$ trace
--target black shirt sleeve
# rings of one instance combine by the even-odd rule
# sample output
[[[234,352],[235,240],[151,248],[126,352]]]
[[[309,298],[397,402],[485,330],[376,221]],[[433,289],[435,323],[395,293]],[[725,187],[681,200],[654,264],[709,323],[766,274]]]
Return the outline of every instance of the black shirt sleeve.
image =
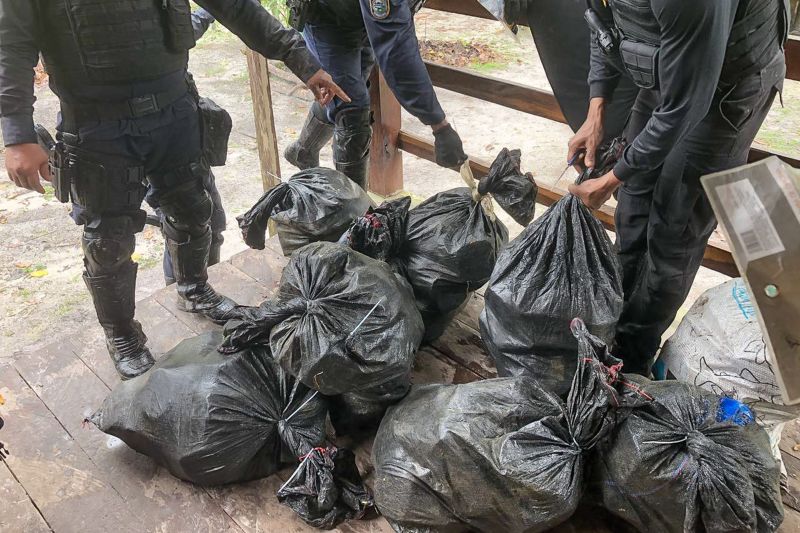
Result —
[[[728,41],[738,6],[738,0],[652,0],[652,7],[661,29],[661,46],[658,64],[659,85],[661,100],[645,128],[626,150],[614,170],[617,177],[623,181],[640,171],[650,170],[662,165],[668,154],[707,114],[711,107],[722,69]]]
[[[293,29],[286,28],[259,4],[258,0],[196,0],[196,3],[208,11],[217,20],[241,39],[247,46],[265,57],[283,61],[292,72],[305,82],[321,69],[320,64],[307,48],[300,34]]]
[[[0,125],[2,129],[4,145],[11,145],[37,142],[33,124],[34,84],[34,68],[38,62],[39,54],[36,38],[36,10],[33,0],[1,0],[0,5]]]

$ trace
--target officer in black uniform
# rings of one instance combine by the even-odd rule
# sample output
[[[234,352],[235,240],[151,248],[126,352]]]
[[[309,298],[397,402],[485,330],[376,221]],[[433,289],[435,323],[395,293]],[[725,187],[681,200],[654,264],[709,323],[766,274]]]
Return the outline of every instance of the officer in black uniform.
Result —
[[[503,14],[505,23],[530,26],[539,59],[545,71],[549,83],[570,128],[576,133],[586,120],[590,94],[589,87],[586,82],[589,73],[591,44],[591,32],[583,18],[587,7],[586,0],[505,0]],[[613,100],[607,104],[604,118],[605,140],[610,140],[620,136],[627,122],[630,110],[639,90],[630,80],[622,79],[616,88]]]
[[[624,359],[627,371],[648,375],[664,334],[686,298],[704,256],[705,247],[716,226],[714,213],[700,183],[700,176],[745,164],[753,141],[783,83],[786,68],[783,47],[788,35],[789,5],[783,0],[599,0],[591,2],[596,18],[589,83],[592,98],[587,121],[569,143],[569,158],[587,149],[584,164],[590,168],[594,163],[594,150],[603,134],[602,119],[606,103],[615,96],[615,88],[622,76],[629,76],[641,89],[625,134],[630,144],[611,173],[570,189],[592,208],[599,208],[618,190],[616,222],[619,253],[623,268],[625,303],[617,334],[615,352]]]
[[[461,139],[446,119],[420,54],[412,16],[422,7],[423,0],[317,0],[305,24],[304,36],[310,49],[353,101],[345,102],[337,98],[325,108],[317,104],[312,106],[298,141],[289,146],[284,155],[289,162],[302,169],[319,166],[319,151],[333,138],[333,156],[336,168],[367,190],[370,143],[372,135],[368,79],[376,61],[388,84],[402,106],[425,125],[431,126],[435,138],[436,162],[443,167],[457,167],[466,160]]]
[[[83,226],[84,278],[107,338],[107,348],[123,380],[144,373],[154,362],[140,324],[134,320],[136,265],[131,259],[136,233],[142,230],[146,219],[141,203],[149,186],[163,213],[162,228],[175,271],[180,308],[221,323],[236,304],[218,293],[207,283],[207,264],[211,242],[210,221],[213,205],[205,186],[211,164],[222,157],[217,148],[225,144],[214,135],[219,128],[219,114],[212,109],[199,110],[201,103],[187,75],[188,52],[195,44],[188,0],[3,0],[0,5],[0,113],[9,177],[20,186],[43,193],[40,178],[53,181],[57,197],[74,203],[77,222]],[[347,98],[309,53],[298,33],[284,28],[254,0],[197,0],[199,4],[259,53],[285,62],[325,104],[335,95]],[[48,167],[48,155],[38,146],[33,121],[33,68],[42,54],[49,74],[51,89],[58,95],[61,105],[57,145],[51,155],[53,176]]]

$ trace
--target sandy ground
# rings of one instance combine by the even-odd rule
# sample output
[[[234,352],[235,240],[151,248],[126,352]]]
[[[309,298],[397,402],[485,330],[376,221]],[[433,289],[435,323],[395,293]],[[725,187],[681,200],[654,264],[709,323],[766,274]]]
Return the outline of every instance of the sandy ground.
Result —
[[[69,208],[53,199],[52,194],[40,195],[16,189],[3,172],[0,191],[0,358],[16,356],[78,328],[97,327],[91,302],[81,280],[82,264],[79,242],[80,230],[68,217]],[[231,113],[235,121],[227,167],[214,170],[229,217],[223,259],[245,248],[233,217],[247,210],[262,193],[243,45],[223,30],[214,29],[192,54],[191,67],[202,93],[216,100]],[[565,167],[565,147],[571,133],[566,126],[445,91],[439,91],[442,104],[464,140],[467,152],[490,161],[503,146],[523,149],[525,169],[531,171],[537,180],[554,183]],[[423,11],[418,17],[419,38],[464,40],[474,38],[495,45],[506,57],[502,64],[477,66],[484,73],[549,90],[530,35],[512,39],[499,24],[468,18]],[[297,137],[311,99],[290,72],[273,63],[272,86],[279,146],[283,149]],[[800,154],[800,142],[796,134],[800,117],[800,89],[797,83],[790,83],[784,95],[785,109],[776,108],[759,139],[767,147]],[[408,191],[421,198],[460,185],[459,176],[406,154],[405,159],[405,184]],[[159,232],[149,228],[137,238],[136,260],[140,263],[139,299],[148,295],[163,285],[160,263],[163,244]],[[55,124],[57,101],[47,87],[37,88],[36,121],[51,127]],[[724,276],[704,270],[698,278],[690,302],[702,291],[725,280]],[[421,135],[431,134],[410,116],[404,117],[404,128]],[[295,170],[283,161],[283,176],[290,176]],[[522,230],[506,217],[513,236]],[[330,164],[330,148],[323,151],[323,164]],[[567,176],[558,184],[563,188],[572,176]]]

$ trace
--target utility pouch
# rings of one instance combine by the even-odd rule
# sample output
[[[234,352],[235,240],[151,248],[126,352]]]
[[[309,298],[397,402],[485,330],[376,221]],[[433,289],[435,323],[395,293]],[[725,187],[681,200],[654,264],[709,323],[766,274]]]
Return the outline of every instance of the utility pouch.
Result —
[[[165,13],[167,29],[167,45],[170,50],[174,52],[184,52],[194,47],[196,43],[191,17],[191,7],[188,0],[162,0],[162,8]]]
[[[144,166],[132,165],[122,161],[101,161],[98,157],[89,155],[79,149],[69,146],[64,146],[61,175],[62,173],[65,183],[69,181],[72,200],[89,212],[99,214],[106,211],[121,211],[131,209],[139,209],[146,194]]]
[[[225,165],[227,157],[229,139],[232,128],[232,119],[227,111],[208,98],[199,98],[198,102],[202,131],[202,149],[207,164],[212,167]]]
[[[299,32],[302,32],[306,24],[310,19],[317,0],[286,0],[286,4],[289,11],[288,20],[290,26]]]
[[[635,84],[642,89],[653,89],[657,87],[658,80],[657,73],[657,64],[660,47],[627,39],[623,39],[619,47],[621,58],[626,69]]]

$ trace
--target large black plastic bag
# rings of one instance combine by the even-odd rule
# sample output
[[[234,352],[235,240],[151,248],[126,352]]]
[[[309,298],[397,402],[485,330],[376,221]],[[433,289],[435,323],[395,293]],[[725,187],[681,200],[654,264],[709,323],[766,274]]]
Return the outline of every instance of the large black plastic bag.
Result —
[[[598,447],[597,460],[598,482],[605,507],[640,530],[652,533],[703,531],[707,533],[738,532],[773,532],[781,524],[783,517],[780,489],[780,469],[772,454],[767,434],[753,422],[752,416],[738,422],[750,424],[742,426],[728,419],[727,404],[731,401],[694,386],[674,381],[652,382],[638,376],[629,376],[628,395],[646,399],[617,426],[609,440]]]
[[[259,307],[241,309],[243,320],[228,322],[223,351],[238,350],[255,345],[270,343],[274,357],[283,368],[309,387],[329,396],[345,395],[335,400],[338,408],[330,413],[338,431],[348,417],[371,419],[382,414],[388,404],[396,402],[407,393],[415,354],[422,340],[423,325],[408,284],[386,264],[372,259],[343,245],[328,243],[315,243],[298,250],[292,257],[284,272],[277,294]]]
[[[498,261],[485,296],[485,308],[480,319],[482,338],[495,362],[500,376],[529,375],[561,396],[566,393],[575,370],[575,339],[569,333],[568,325],[574,317],[581,317],[592,333],[611,344],[623,304],[622,281],[619,263],[611,241],[602,225],[577,197],[568,194],[532,224],[505,249]],[[600,168],[593,175],[599,175],[612,166],[620,151],[621,143],[616,141],[602,153]]]
[[[90,420],[102,431],[121,439],[133,449],[151,457],[179,478],[202,485],[219,485],[269,476],[325,441],[325,423],[328,411],[326,399],[285,373],[272,359],[267,348],[255,346],[228,356],[221,355],[216,349],[223,338],[217,331],[183,341],[144,375],[119,384]]]
[[[366,212],[372,203],[366,192],[340,172],[325,168],[314,168],[299,173],[270,190],[245,214],[237,218],[245,241],[251,248],[264,249],[268,223],[271,218],[275,223],[283,253],[288,256],[298,249],[310,243],[322,241],[336,242],[355,220]]]
[[[505,148],[495,161],[488,176],[476,184],[469,175],[464,179],[476,186],[453,189],[437,194],[409,212],[410,199],[403,199],[386,203],[358,220],[346,238],[351,247],[372,257],[389,262],[411,282],[426,328],[425,340],[430,341],[440,336],[450,321],[466,302],[471,292],[481,287],[488,281],[500,250],[508,242],[508,230],[493,214],[487,195],[491,194],[522,224],[533,218],[537,188],[530,175],[523,175],[519,169],[519,151],[508,152]]]
[[[581,323],[576,320],[575,331],[580,340],[580,352],[572,353],[578,362],[572,390],[566,403],[528,377],[501,378],[462,385],[441,385],[415,386],[405,400],[389,410],[381,425],[373,447],[376,504],[381,513],[399,530],[444,532],[470,530],[485,532],[537,532],[547,530],[568,519],[576,509],[583,493],[587,454],[610,430],[614,423],[618,394],[613,386],[619,365],[608,367],[601,361],[616,363],[607,353],[604,345],[590,336]]]

